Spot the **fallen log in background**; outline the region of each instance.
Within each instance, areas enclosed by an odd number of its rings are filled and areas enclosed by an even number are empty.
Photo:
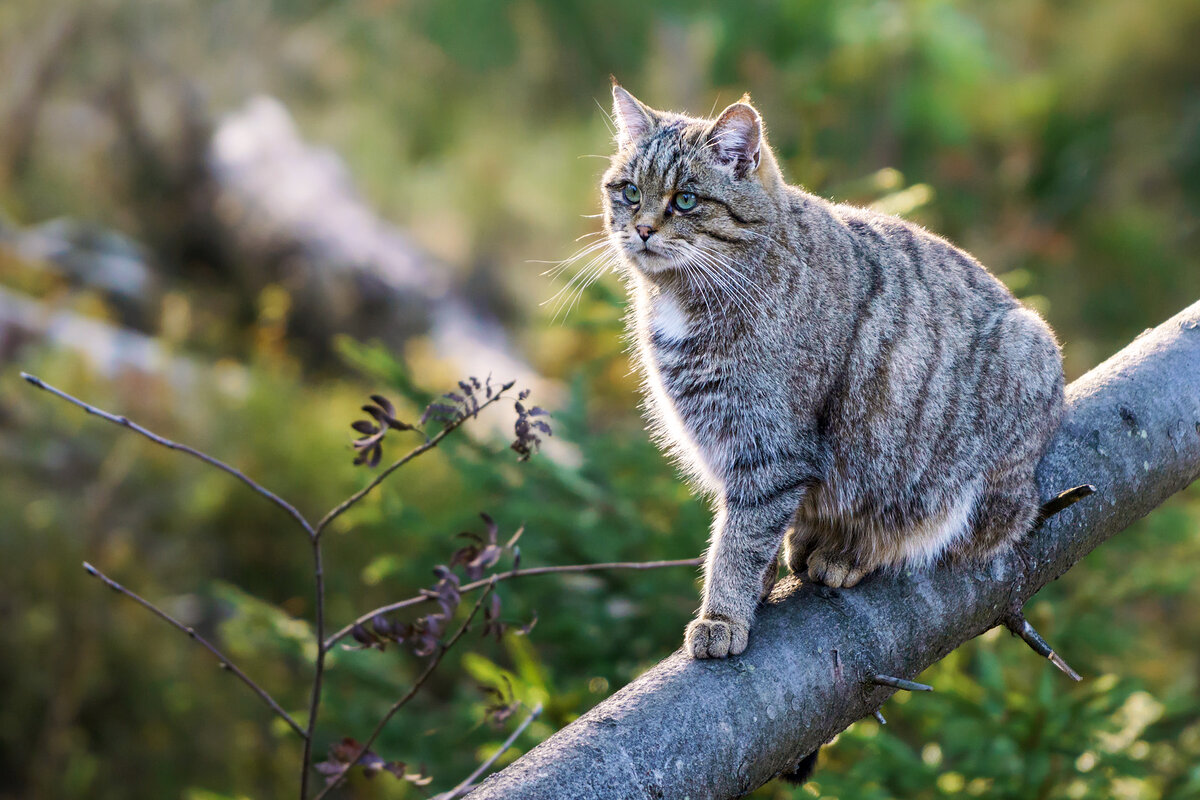
[[[869,578],[853,590],[837,591],[788,581],[777,589],[759,615],[746,653],[727,660],[695,661],[677,652],[470,793],[472,800],[522,799],[731,798],[752,791],[859,719],[874,713],[895,690],[871,682],[876,673],[911,678],[965,642],[1003,622],[1042,586],[1060,576],[1088,552],[1200,477],[1200,302],[1134,340],[1132,344],[1067,387],[1067,415],[1037,473],[1043,498],[1081,484],[1095,484],[1098,492],[1052,518],[1018,550],[979,569],[940,567],[933,572]]]

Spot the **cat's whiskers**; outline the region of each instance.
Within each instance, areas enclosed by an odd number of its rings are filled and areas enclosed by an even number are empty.
[[[690,261],[697,274],[703,277],[704,285],[712,288],[714,294],[724,294],[734,306],[734,310],[740,313],[746,313],[750,299],[741,287],[731,284],[723,278],[719,262],[715,261],[712,256],[691,242],[682,242],[683,246],[687,249]],[[724,305],[717,305],[721,310],[721,318],[727,318],[729,309]]]
[[[611,248],[612,241],[607,236],[590,243],[542,274],[556,276],[573,265],[590,256],[586,264],[578,270],[562,288],[551,297],[544,301],[540,305],[554,304],[555,309],[553,319],[557,319],[569,301],[573,306],[577,293],[580,297],[583,291],[609,267],[617,257]],[[586,233],[583,238],[590,236]]]
[[[715,277],[723,278],[721,285],[742,312],[749,313],[754,303],[759,302],[765,299],[761,289],[757,286],[743,273],[732,265],[737,262],[724,255],[696,243],[690,243],[698,262],[705,264],[710,271],[715,273]]]
[[[701,272],[698,265],[693,265],[685,254],[671,252],[669,257],[673,265],[683,272],[689,283],[704,285],[696,287],[709,316],[713,317],[713,310],[708,298],[708,294],[704,289],[710,285],[708,280]],[[686,251],[690,249],[690,245],[686,242],[678,242],[678,248]]]
[[[551,302],[555,302],[554,312],[551,321],[556,322],[561,315],[564,322],[589,286],[597,280],[613,266],[617,259],[615,254],[609,252],[598,255],[581,268],[571,280],[551,298],[540,305],[545,305]]]
[[[567,258],[560,261],[544,261],[532,260],[528,263],[548,264],[555,265],[540,274],[544,276],[556,277],[575,263],[609,246],[610,242],[606,238],[589,243]]]
[[[580,282],[576,289],[572,294],[570,301],[566,306],[562,314],[563,323],[582,298],[586,290],[590,286],[604,274],[609,270],[610,262],[606,259],[597,262],[595,266],[590,270],[586,278]],[[555,317],[557,319],[557,311]]]
[[[595,101],[602,114],[602,118],[611,135],[615,138],[617,137],[617,130],[616,123],[609,111],[597,100]]]
[[[701,285],[697,287],[702,299],[710,316],[713,316],[712,308],[708,300],[709,289],[713,295],[723,294],[723,286],[719,277],[705,261],[701,254],[689,242],[687,246],[689,253],[688,263],[693,267]],[[719,302],[718,307],[722,319],[728,319],[728,306]]]
[[[734,267],[740,267],[749,271],[750,268],[742,262],[715,249],[711,246],[707,246],[702,244],[695,244],[695,247],[702,252],[715,258],[721,263],[721,266],[734,276],[738,278],[747,286],[757,290],[759,287],[745,274]]]

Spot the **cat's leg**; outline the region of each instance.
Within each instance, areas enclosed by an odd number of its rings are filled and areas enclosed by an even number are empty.
[[[806,518],[798,511],[785,535],[784,544],[784,559],[791,573],[798,576],[803,575],[807,567],[808,555],[817,543],[819,533],[814,523]]]
[[[786,527],[798,505],[802,490],[797,488],[742,502],[725,501],[720,507],[715,521],[713,539],[707,555],[703,603],[699,617],[688,626],[685,638],[685,650],[696,658],[721,658],[742,653],[748,643],[748,633],[764,584],[764,574],[768,568],[776,569],[775,562]]]
[[[789,565],[794,574],[807,574],[809,580],[835,588],[849,588],[855,585],[865,576],[883,564],[885,559],[873,540],[871,531],[854,529],[848,525],[817,518],[798,519],[787,540]]]
[[[831,548],[819,548],[810,554],[807,565],[808,574],[812,581],[834,588],[851,588],[861,581],[864,577],[882,564],[858,557],[853,551],[848,552]]]
[[[973,529],[970,536],[965,537],[956,542],[951,551],[955,556],[978,561],[986,560],[1008,549],[1032,529],[1039,509],[1039,500],[1032,473],[1021,479],[1012,479],[1002,486],[989,486],[975,509]]]
[[[764,572],[761,591],[759,598],[760,602],[769,596],[777,582],[778,578],[778,563],[784,548],[782,542],[776,552],[775,556]]]

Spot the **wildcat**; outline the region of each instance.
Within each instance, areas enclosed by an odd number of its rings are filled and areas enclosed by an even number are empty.
[[[1063,414],[1063,376],[1059,348],[1048,325],[969,255],[918,226],[894,217],[830,202],[785,183],[769,145],[760,115],[745,97],[711,120],[651,109],[613,81],[617,149],[602,180],[605,231],[632,297],[630,321],[654,432],[701,488],[716,499],[701,609],[685,633],[685,650],[696,658],[722,658],[745,650],[756,606],[773,584],[781,550],[791,571],[831,587],[850,588],[878,568],[923,567],[944,558],[981,561],[1006,550],[1031,528],[1038,506],[1033,471]]]

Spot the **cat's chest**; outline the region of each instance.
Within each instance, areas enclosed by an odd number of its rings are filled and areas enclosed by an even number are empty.
[[[661,293],[649,299],[647,313],[649,331],[653,343],[678,346],[690,340],[695,332],[696,320],[672,295]]]
[[[700,419],[727,388],[729,364],[726,359],[717,356],[708,345],[713,337],[704,320],[687,311],[672,296],[663,294],[652,299],[646,310],[643,344],[644,356],[649,363],[654,399],[658,405],[667,407],[695,432]]]
[[[701,323],[669,294],[659,294],[650,300],[645,310],[645,330],[643,340],[644,354],[662,391],[661,400],[675,401],[683,398],[681,390],[689,377],[702,368],[705,360],[703,349],[703,337],[699,336]]]

